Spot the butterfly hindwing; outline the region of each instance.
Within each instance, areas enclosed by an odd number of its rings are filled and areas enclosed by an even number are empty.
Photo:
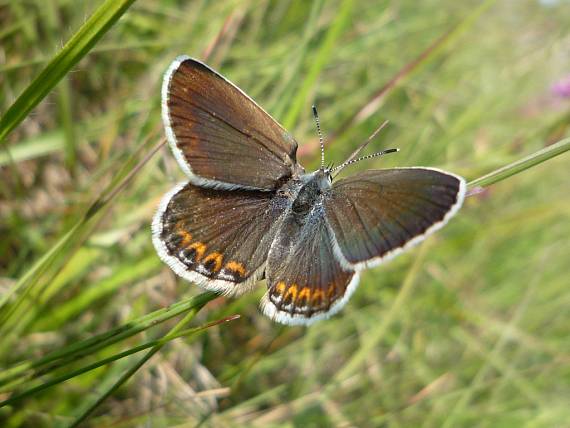
[[[266,273],[268,290],[262,301],[262,311],[273,320],[286,324],[310,324],[319,319],[327,318],[338,311],[346,302],[358,284],[358,275],[352,270],[345,267],[335,258],[332,238],[324,217],[322,206],[317,206],[310,215],[300,221],[290,211],[285,217],[270,249]]]
[[[250,98],[234,85],[219,74],[202,63],[182,55],[172,63],[165,75],[162,90],[162,114],[168,141],[180,165],[195,185],[227,189],[241,188],[248,189],[273,190],[293,175],[303,170],[296,162],[297,141]]]
[[[220,292],[227,295],[238,295],[249,290],[263,274],[268,252],[281,216],[286,208],[283,200],[267,192],[239,190],[229,191],[197,187],[190,183],[185,183],[178,186],[165,196],[153,222],[153,241],[160,256],[178,275],[207,289]]]
[[[378,263],[421,241],[424,237],[443,226],[462,204],[466,187],[464,179],[455,175],[432,168],[394,168],[382,170],[368,170],[340,180],[334,183],[329,197],[325,199],[325,209],[328,220],[338,245],[336,249],[337,256],[345,260],[354,268],[358,270]]]

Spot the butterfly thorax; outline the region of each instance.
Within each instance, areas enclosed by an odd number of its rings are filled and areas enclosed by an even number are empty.
[[[291,209],[293,214],[300,219],[307,216],[314,208],[322,202],[323,195],[327,193],[331,187],[331,176],[328,170],[321,169],[309,174],[305,174],[300,177],[300,185],[297,193],[294,198]]]

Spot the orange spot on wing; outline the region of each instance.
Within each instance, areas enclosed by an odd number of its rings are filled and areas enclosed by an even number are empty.
[[[225,265],[225,269],[229,270],[237,274],[242,277],[246,276],[246,271],[244,266],[240,263],[235,261],[230,261]]]
[[[183,231],[179,231],[179,234],[182,238],[181,245],[185,247],[187,247],[192,241],[192,236],[191,234],[187,232],[182,230]]]
[[[298,300],[306,299],[307,303],[309,301],[311,294],[311,290],[307,287],[303,287],[301,291],[299,292],[298,296]]]
[[[334,283],[330,283],[327,290],[327,296],[329,299],[335,294],[336,290],[336,286]]]
[[[277,294],[283,295],[285,291],[286,285],[284,282],[279,282],[276,286],[276,291],[279,293]]]
[[[286,301],[291,295],[291,300],[294,301],[295,301],[297,296],[298,290],[298,288],[296,284],[292,284],[287,290],[284,298],[285,298]]]
[[[181,246],[186,247],[191,243],[192,239],[192,235],[188,232],[185,229],[185,225],[183,221],[178,221],[175,226],[176,233],[182,238],[181,245]]]
[[[214,264],[214,265],[212,269],[213,272],[217,272],[221,269],[223,257],[221,253],[215,252],[211,252],[208,256],[204,258],[203,264],[205,264],[213,260]]]
[[[314,290],[311,301],[314,306],[318,301],[318,303],[322,302],[322,301],[324,297],[324,293],[322,290],[318,289],[316,290]]]
[[[196,242],[187,247],[189,250],[194,249],[196,253],[196,262],[200,261],[204,254],[206,250],[206,245],[200,242]]]

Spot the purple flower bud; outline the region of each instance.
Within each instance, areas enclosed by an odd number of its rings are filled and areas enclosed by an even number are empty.
[[[567,76],[561,79],[554,84],[553,84],[551,89],[553,94],[561,98],[570,98],[570,75],[567,75]]]

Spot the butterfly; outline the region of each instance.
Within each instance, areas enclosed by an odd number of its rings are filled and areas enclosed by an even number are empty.
[[[253,289],[258,280],[266,279],[267,290],[261,301],[261,311],[276,322],[292,325],[307,325],[335,314],[346,304],[359,283],[359,272],[388,260],[417,243],[442,226],[458,211],[463,201],[466,185],[462,177],[434,168],[415,167],[369,170],[336,180],[334,173],[338,168],[322,166],[317,170],[308,174],[296,159],[297,143],[293,136],[234,84],[201,62],[186,56],[179,56],[165,73],[162,89],[162,117],[168,142],[175,157],[187,178],[164,196],[153,219],[152,228],[153,242],[159,256],[177,275],[204,288],[229,296],[238,296]]]

